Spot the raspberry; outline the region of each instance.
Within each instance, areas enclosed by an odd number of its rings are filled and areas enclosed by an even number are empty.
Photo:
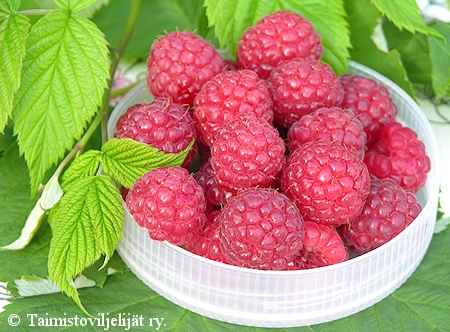
[[[283,194],[271,188],[251,188],[240,191],[236,196],[231,197],[220,213],[218,220],[220,224],[222,252],[230,263],[237,266],[265,270],[284,270],[298,253],[302,246],[304,234],[302,217],[297,207]]]
[[[272,97],[274,108],[274,121],[283,126],[288,128],[303,115],[310,113],[321,107],[340,106],[344,93],[344,91],[337,76],[329,65],[315,60],[308,60],[297,58],[280,63],[272,72],[267,82]]]
[[[285,144],[274,127],[263,119],[258,118],[252,113],[241,116],[224,126],[217,136],[211,148],[211,165],[215,173],[215,178],[218,186],[234,194],[241,189],[257,186],[266,187],[272,184],[275,180],[284,163]]]
[[[343,109],[338,107],[323,107],[309,114],[303,116],[290,127],[288,131],[287,140],[288,147],[290,151],[294,150],[306,142],[323,139],[331,141],[337,141],[344,145],[355,153],[362,161],[365,151],[366,135],[362,124],[355,116],[353,112],[347,109]]]
[[[222,252],[220,241],[220,225],[217,219],[220,213],[220,210],[213,210],[208,216],[207,224],[204,230],[202,235],[195,241],[185,246],[184,248],[189,251],[200,256],[216,261],[224,263],[228,263],[228,262],[225,256]]]
[[[408,191],[415,193],[425,184],[430,167],[430,158],[426,155],[425,146],[418,138],[417,133],[407,127],[403,127],[398,121],[393,121],[382,128],[379,138],[374,142],[372,147],[366,154],[364,160],[370,172],[376,176],[382,178],[392,178],[404,188]]]
[[[335,226],[347,223],[361,213],[364,201],[369,192],[370,186],[370,178],[366,165],[357,156],[344,146],[336,141],[319,140],[306,143],[291,153],[289,157],[281,179],[281,187],[283,191],[298,207],[305,219],[316,222]]]
[[[320,36],[315,32],[313,27],[308,20],[295,13],[284,11],[278,11],[264,17],[253,26],[246,29],[238,43],[237,50],[237,55],[239,67],[250,69],[254,70],[260,77],[265,79],[269,77],[271,71],[282,61],[295,58],[303,58],[319,60],[322,57],[323,49]]]
[[[194,177],[199,184],[203,188],[207,202],[214,206],[220,206],[226,203],[228,199],[232,196],[229,192],[218,186],[215,179],[215,172],[212,167],[209,160],[202,165]]]
[[[136,222],[142,227],[147,229],[149,235],[152,239],[162,241],[166,240],[175,245],[182,245],[192,242],[198,238],[206,221],[206,217],[205,213],[206,205],[203,189],[194,179],[185,168],[176,166],[172,167],[166,166],[149,171],[136,181],[133,187],[128,193],[126,201],[126,205]]]
[[[131,106],[127,110],[119,119],[116,125],[117,131],[114,137],[121,138],[130,138],[150,145],[166,153],[177,153],[186,149],[189,145],[197,136],[194,122],[188,111],[181,104],[175,103],[170,99],[159,97],[149,104],[136,104]],[[195,155],[197,150],[195,142],[193,147],[189,152],[182,166],[187,167]]]
[[[300,251],[299,255],[294,259],[294,267],[297,269],[308,269],[331,265],[343,262],[349,259],[349,255],[340,236],[334,228],[330,226],[309,221],[304,221],[304,230],[305,234],[303,243],[303,247]]]
[[[364,205],[362,213],[354,219],[348,225],[344,225],[339,228],[339,232],[346,246],[353,252],[357,254],[362,254],[370,251],[380,246],[395,237],[413,221],[421,211],[421,207],[416,198],[412,193],[406,191],[393,180],[388,178],[382,179],[372,178],[371,185],[371,190]]]
[[[196,94],[204,83],[222,71],[224,64],[224,60],[211,44],[206,41],[200,36],[188,31],[174,31],[163,36],[153,43],[147,62],[147,84],[150,92],[156,97],[170,97],[176,102],[183,104],[191,105]]]
[[[227,71],[217,75],[213,78],[204,84],[194,100],[194,107],[193,114],[201,140],[207,145],[211,146],[215,136],[222,126],[234,119],[237,115],[252,112],[271,123],[273,119],[272,103],[266,83],[257,76],[256,73],[250,70],[242,70],[240,71]]]
[[[363,124],[365,130],[367,135],[367,145],[370,147],[372,143],[377,137],[382,127],[395,119],[397,112],[397,105],[391,100],[389,91],[384,85],[371,78],[367,78],[359,75],[346,74],[340,77],[340,80],[345,92],[341,107],[351,109]]]

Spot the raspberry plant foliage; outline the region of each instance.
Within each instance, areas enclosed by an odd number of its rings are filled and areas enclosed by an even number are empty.
[[[0,239],[2,248],[13,245],[0,253],[0,281],[9,281],[8,287],[20,294],[20,280],[32,275],[45,279],[50,276],[72,299],[56,294],[47,297],[14,299],[10,310],[19,310],[24,315],[37,305],[46,310],[44,304],[66,306],[75,312],[82,304],[83,296],[96,298],[97,305],[86,303],[86,310],[92,313],[107,311],[142,310],[151,302],[152,307],[170,311],[167,327],[176,329],[181,323],[194,324],[200,317],[172,305],[145,287],[128,271],[121,275],[111,276],[111,284],[103,289],[80,290],[81,298],[71,283],[96,261],[94,267],[111,266],[115,256],[113,252],[119,238],[123,211],[113,181],[130,185],[143,170],[169,162],[153,151],[125,141],[111,141],[106,143],[94,129],[103,127],[107,116],[112,76],[121,56],[125,54],[144,59],[156,36],[175,29],[196,31],[233,57],[235,46],[243,30],[265,15],[278,9],[295,11],[309,19],[322,36],[324,43],[324,60],[339,74],[346,72],[349,58],[371,67],[390,78],[413,96],[416,88],[431,86],[436,97],[448,97],[450,82],[448,73],[450,54],[450,28],[448,24],[425,24],[417,15],[417,6],[414,0],[395,1],[395,7],[390,0],[277,0],[175,0],[169,1],[47,0],[0,0],[0,111],[0,224],[4,230]],[[406,327],[392,322],[416,322],[422,327],[439,328],[439,315],[432,315],[435,308],[450,308],[447,300],[438,294],[448,292],[444,274],[430,275],[426,270],[438,262],[429,257],[428,262],[404,288],[388,299],[363,313],[330,324],[330,328],[344,329],[351,325],[355,331],[379,329],[384,320],[397,329]],[[430,294],[435,294],[433,299],[421,297],[426,304],[413,309],[424,280],[432,280],[441,285],[436,293],[430,281]],[[117,298],[115,283],[128,287],[122,304],[117,307],[108,306],[108,300]],[[227,324],[204,318],[204,330],[229,330],[234,328]],[[444,230],[431,250],[441,256],[448,236],[450,232]],[[375,27],[381,27],[387,42],[386,50],[372,39]],[[80,240],[88,234],[96,234],[88,244]],[[173,164],[184,158],[181,154],[170,157]],[[438,264],[449,275],[449,264]],[[0,326],[10,311],[0,315]],[[416,54],[420,55],[421,66],[417,66]],[[150,155],[151,165],[142,162]],[[100,165],[105,174],[98,174]],[[70,261],[79,261],[74,267]]]

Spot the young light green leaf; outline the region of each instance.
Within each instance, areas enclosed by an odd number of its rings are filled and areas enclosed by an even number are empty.
[[[48,210],[52,208],[61,198],[63,194],[63,191],[59,183],[58,175],[54,174],[49,180],[46,184],[39,200],[41,208],[44,210]]]
[[[108,75],[108,53],[103,35],[93,23],[79,16],[71,14],[63,10],[55,10],[44,16],[32,27],[27,43],[27,52],[23,65],[22,81],[15,98],[13,113],[15,134],[17,134],[20,150],[24,155],[30,170],[32,193],[35,193],[47,170],[64,156],[65,152],[73,145],[75,140],[80,138],[87,123],[97,111],[100,104]]]
[[[163,166],[178,166],[182,164],[193,145],[194,141],[184,150],[176,154],[171,153],[167,154],[147,144],[143,143],[127,138],[113,138],[105,143],[102,147],[101,164],[103,170],[117,182],[127,188],[131,188],[136,180],[148,171],[155,168]]]
[[[387,17],[391,21],[400,29],[405,29],[413,33],[418,32],[432,35],[441,38],[443,37],[434,29],[426,25],[424,21],[420,15],[420,11],[416,1],[412,0],[393,1],[391,0],[371,0],[371,3],[375,5],[381,13]]]
[[[54,282],[77,303],[80,308],[86,313],[82,305],[77,291],[74,285],[74,279],[87,267],[91,265],[100,258],[103,253],[106,257],[104,265],[112,254],[120,239],[123,225],[124,212],[121,202],[120,194],[109,177],[102,175],[95,177],[86,177],[73,184],[50,214],[49,221],[52,229],[53,237],[50,246],[48,265],[50,279]]]
[[[96,0],[54,0],[57,5],[61,8],[65,9],[71,12],[77,12],[86,8],[93,4]]]
[[[22,67],[22,61],[25,55],[25,46],[30,24],[29,19],[25,16],[16,12],[20,6],[20,1],[2,1],[0,4],[0,64],[0,133],[4,133],[4,129],[12,112],[14,95],[19,87]]]
[[[89,150],[79,156],[73,160],[68,169],[63,174],[61,182],[61,186],[66,189],[72,184],[82,178],[92,176],[96,174],[99,168],[100,158],[101,152],[97,150]]]

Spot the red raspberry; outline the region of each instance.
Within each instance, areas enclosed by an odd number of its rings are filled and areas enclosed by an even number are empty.
[[[304,115],[289,128],[287,138],[288,149],[292,151],[307,142],[323,139],[331,141],[337,141],[344,145],[355,153],[362,161],[365,151],[366,135],[362,124],[355,116],[353,112],[347,109],[343,109],[338,107],[323,107],[311,113]]]
[[[252,112],[271,123],[273,119],[272,103],[266,83],[257,76],[256,73],[250,70],[242,70],[240,71],[227,71],[219,74],[204,84],[194,100],[194,106],[193,115],[196,122],[198,131],[202,140],[206,145],[211,146],[217,132],[226,124],[235,118],[238,114],[246,114]]]
[[[147,60],[147,82],[150,92],[156,97],[170,97],[176,102],[183,104],[191,105],[196,94],[204,83],[222,71],[224,64],[223,59],[213,46],[207,42],[200,36],[188,31],[174,31],[159,38],[151,47],[149,56]]]
[[[351,221],[348,225],[344,225],[339,228],[339,232],[344,242],[348,248],[356,254],[360,254],[368,252],[378,247],[387,242],[396,236],[410,224],[417,217],[421,210],[421,207],[416,198],[412,193],[406,191],[393,180],[388,178],[382,179],[372,178],[371,187],[371,191],[367,198],[361,214]]]
[[[224,205],[232,194],[217,185],[215,178],[215,172],[212,167],[209,160],[202,165],[194,177],[196,180],[204,190],[206,200],[213,206],[219,206]]]
[[[283,126],[288,128],[303,115],[310,113],[322,107],[340,106],[344,93],[344,91],[337,76],[329,65],[315,60],[308,60],[297,58],[280,63],[272,72],[267,82],[272,97],[274,108],[274,121]]]
[[[370,147],[379,134],[381,127],[394,120],[397,114],[397,105],[391,100],[389,91],[384,85],[371,78],[367,78],[359,75],[346,74],[340,77],[340,80],[345,92],[341,107],[351,109],[363,124],[365,130],[367,135],[367,145]]]
[[[149,171],[136,181],[133,187],[127,195],[126,204],[129,211],[139,226],[146,228],[149,234],[152,239],[162,241],[166,240],[175,245],[182,245],[192,242],[198,238],[206,221],[205,208],[206,210],[206,204],[203,190],[186,169],[178,166],[172,167],[166,166]]]
[[[207,224],[200,238],[184,247],[187,250],[193,253],[206,258],[216,261],[229,264],[225,256],[222,252],[220,241],[220,225],[218,221],[218,217],[221,211],[218,210],[213,210],[208,216]]]
[[[278,11],[264,17],[253,26],[246,29],[238,43],[237,50],[237,55],[239,67],[255,70],[260,77],[265,79],[269,77],[271,71],[282,61],[295,58],[304,58],[317,60],[321,58],[323,51],[322,43],[320,38],[309,21],[296,13],[285,11]]]
[[[285,195],[271,188],[251,188],[243,190],[231,198],[222,210],[218,218],[220,224],[222,252],[231,264],[236,266],[266,270],[284,270],[297,254],[301,248],[304,234],[302,217],[298,209]]]
[[[186,149],[197,136],[194,122],[188,111],[180,104],[174,103],[170,98],[157,98],[149,104],[136,104],[128,108],[126,112],[119,118],[116,125],[117,131],[114,137],[121,138],[131,138],[137,141],[145,143],[166,153],[177,153]],[[188,154],[182,166],[187,167],[196,153],[197,149],[195,142],[193,147]]]
[[[424,143],[418,139],[417,133],[407,127],[403,127],[398,121],[393,121],[382,128],[379,138],[374,142],[372,147],[365,155],[364,161],[368,167],[369,171],[379,178],[392,178],[404,188],[408,191],[415,193],[425,184],[428,172],[430,171],[430,160],[426,153]]]
[[[305,218],[312,221],[335,226],[347,223],[361,213],[364,201],[370,190],[370,178],[366,165],[351,151],[336,141],[319,140],[306,143],[291,153],[289,157],[281,179],[281,186],[283,191],[297,206]]]
[[[343,262],[349,259],[349,255],[340,236],[334,228],[330,226],[309,221],[304,221],[304,227],[305,235],[303,243],[303,247],[294,261],[294,269],[308,269],[331,265]]]
[[[273,126],[263,119],[256,117],[253,112],[245,115],[240,116],[233,121],[225,125],[219,133],[211,148],[211,157],[210,161],[215,174],[217,185],[234,194],[241,189],[257,186],[266,187],[270,185],[274,182],[284,163],[285,143],[280,137],[277,130]]]

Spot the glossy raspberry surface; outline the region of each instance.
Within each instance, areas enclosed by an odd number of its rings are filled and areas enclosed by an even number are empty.
[[[298,208],[283,194],[271,188],[251,188],[242,191],[231,198],[222,210],[218,218],[220,224],[222,252],[230,263],[237,266],[265,270],[284,270],[301,249],[304,235],[303,220]]]
[[[226,124],[233,120],[237,115],[252,112],[271,123],[273,119],[272,103],[267,85],[263,80],[259,78],[255,72],[250,70],[242,70],[240,71],[227,71],[217,75],[213,78],[204,84],[194,100],[194,105],[193,116],[196,123],[200,138],[206,145],[211,146],[218,131]]]
[[[152,44],[147,62],[147,82],[150,92],[156,97],[169,97],[182,104],[191,105],[196,94],[204,83],[222,71],[224,66],[224,60],[214,47],[200,36],[188,31],[173,31],[161,37]]]
[[[405,191],[396,181],[388,178],[384,179],[373,178],[371,184],[371,191],[366,200],[361,214],[351,221],[348,225],[344,225],[339,228],[340,235],[348,248],[355,253],[362,254],[370,251],[378,247],[392,239],[407,227],[417,217],[421,210],[421,207],[413,193]]]
[[[311,113],[304,115],[289,128],[287,138],[288,147],[290,151],[294,150],[307,142],[323,139],[331,141],[337,141],[356,153],[361,160],[363,159],[366,146],[366,135],[362,124],[351,110],[345,109],[338,107],[323,107]]]
[[[263,119],[258,118],[252,113],[241,116],[224,126],[218,135],[212,146],[210,162],[215,174],[216,183],[221,187],[233,194],[242,189],[257,186],[266,187],[270,185],[274,182],[284,163],[285,143],[280,137],[277,130],[273,126]]]
[[[370,190],[370,178],[366,165],[352,152],[337,141],[330,142],[323,140],[307,142],[291,153],[287,159],[287,164],[283,172],[281,180],[281,187],[283,191],[297,206],[306,219],[324,224],[336,226],[347,223],[361,213],[364,202]]]
[[[331,265],[343,262],[349,259],[349,254],[345,247],[341,238],[334,228],[330,226],[309,221],[305,221],[304,224],[305,232],[305,236],[302,249],[294,261],[294,267],[298,269],[308,269]]]
[[[120,138],[131,138],[140,142],[146,143],[166,153],[177,153],[186,149],[197,137],[195,125],[191,116],[185,107],[178,103],[174,103],[171,99],[160,97],[148,104],[143,103],[130,106],[124,114],[117,120],[115,137]],[[188,165],[197,151],[196,144],[194,145],[183,163],[184,167]]]
[[[426,153],[425,145],[419,140],[416,132],[409,128],[404,126],[397,121],[393,121],[382,128],[378,139],[374,142],[372,147],[366,154],[364,160],[370,172],[376,176],[382,178],[392,178],[404,188],[408,191],[415,193],[425,184],[427,178],[427,174],[430,170],[431,166],[430,160]]]
[[[178,166],[172,167],[166,166],[149,171],[136,181],[133,187],[128,193],[126,200],[126,206],[136,222],[147,230],[151,239],[162,241],[166,240],[175,245],[183,245],[194,241],[199,237],[207,218],[205,214],[206,204],[203,190],[186,169]]]
[[[312,112],[319,108],[323,107],[340,106],[343,98],[344,92],[339,79],[329,65],[315,60],[308,60],[296,58],[281,63],[272,71],[267,81],[271,95],[274,107],[274,121],[279,124],[287,128],[304,115]]]
[[[269,77],[271,71],[282,61],[298,57],[318,60],[321,58],[323,51],[321,39],[314,29],[310,22],[296,13],[285,11],[278,11],[264,17],[253,26],[246,29],[238,43],[237,50],[238,63],[240,67],[254,70],[260,77],[265,79]]]
[[[395,119],[397,112],[397,106],[391,99],[388,89],[382,84],[371,78],[367,78],[360,75],[350,74],[346,74],[339,77],[345,92],[341,107],[351,109],[362,123],[366,132],[368,147],[377,138],[382,127]]]

